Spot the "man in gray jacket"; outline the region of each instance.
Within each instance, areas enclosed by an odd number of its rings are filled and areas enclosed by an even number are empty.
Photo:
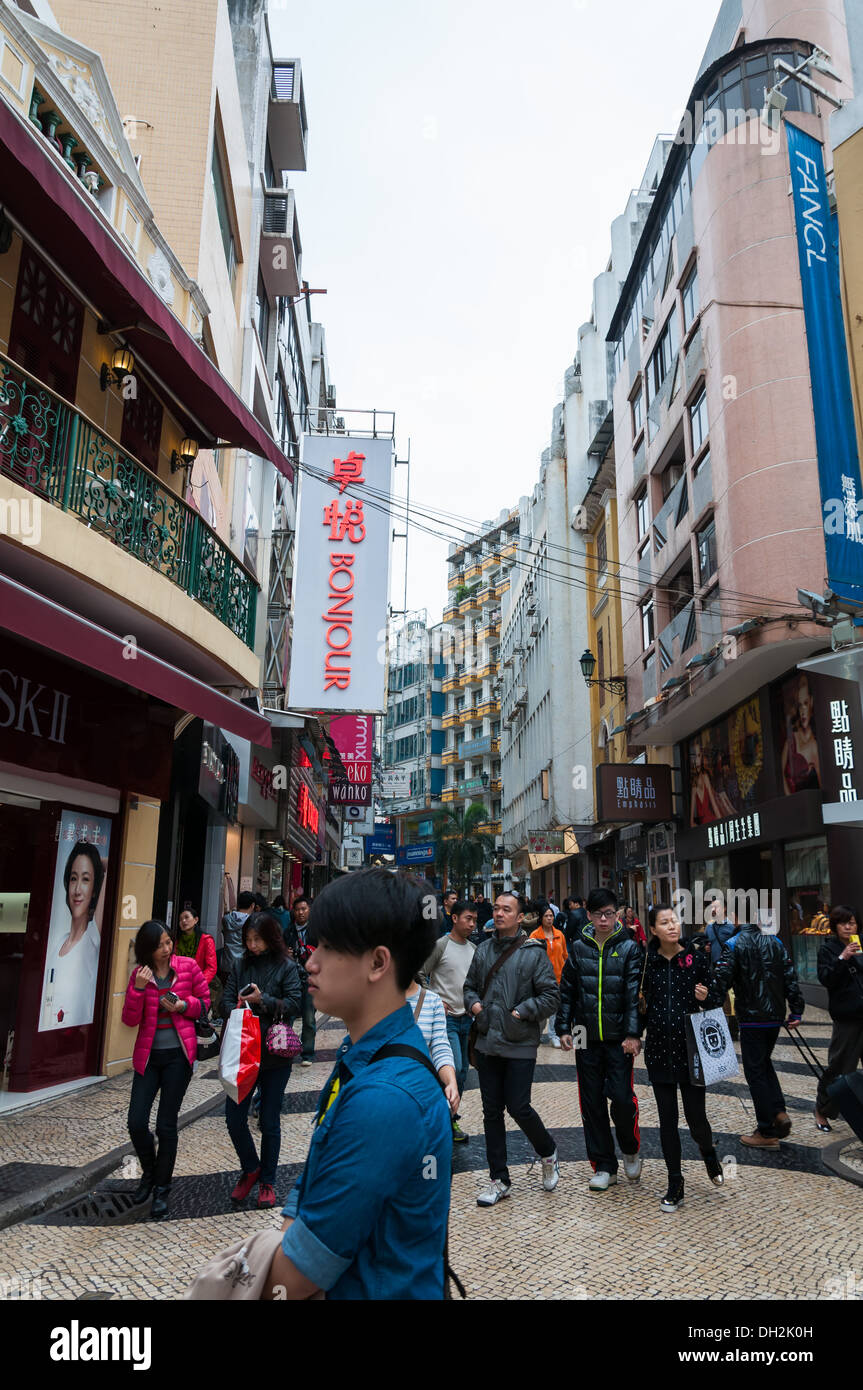
[[[476,1021],[476,1059],[483,1109],[483,1120],[491,1184],[476,1198],[479,1206],[492,1206],[511,1193],[507,1156],[504,1111],[519,1125],[542,1161],[542,1186],[552,1192],[559,1182],[559,1166],[556,1145],[531,1104],[531,1088],[543,1023],[558,1010],[559,996],[556,977],[543,942],[528,937],[522,929],[525,904],[519,894],[501,893],[494,902],[494,936],[477,948],[464,983],[464,1006]]]

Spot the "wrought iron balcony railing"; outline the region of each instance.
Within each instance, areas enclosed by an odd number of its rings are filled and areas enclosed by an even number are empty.
[[[75,514],[89,527],[167,578],[212,613],[253,650],[258,582],[196,511],[82,413],[0,353],[0,472],[48,503]]]

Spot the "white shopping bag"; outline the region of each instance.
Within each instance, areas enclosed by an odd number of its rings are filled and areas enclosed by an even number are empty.
[[[693,1084],[706,1086],[737,1075],[739,1068],[726,1017],[721,1007],[688,1015],[687,1020],[687,1046],[690,1075]]]
[[[228,1096],[237,1104],[243,1101],[253,1088],[259,1072],[261,1059],[261,1035],[260,1022],[249,1007],[243,1005],[232,1010],[225,1025],[219,1059],[219,1075],[221,1083]]]

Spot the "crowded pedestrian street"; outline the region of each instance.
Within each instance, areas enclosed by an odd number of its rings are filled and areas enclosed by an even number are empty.
[[[695,1148],[684,1149],[687,1204],[670,1218],[658,1210],[664,1179],[653,1101],[646,1075],[637,1065],[635,1074],[645,1166],[640,1180],[603,1194],[590,1193],[572,1057],[548,1047],[541,1048],[534,1090],[536,1104],[559,1143],[562,1179],[554,1193],[543,1192],[529,1146],[517,1131],[510,1137],[513,1196],[495,1211],[481,1210],[474,1200],[486,1168],[478,1087],[471,1077],[462,1109],[463,1126],[472,1139],[454,1150],[449,1259],[470,1300],[606,1300],[638,1298],[746,1300],[834,1300],[860,1296],[863,1144],[840,1122],[831,1136],[817,1134],[811,1118],[812,1082],[790,1039],[777,1048],[777,1062],[794,1128],[778,1154],[749,1154],[737,1139],[752,1123],[752,1104],[742,1078],[711,1091],[709,1111],[727,1180],[721,1192],[709,1186]],[[189,1112],[206,1110],[182,1129],[170,1219],[156,1225],[128,1206],[138,1173],[129,1157],[70,1200],[0,1230],[0,1255],[5,1295],[54,1299],[181,1299],[195,1270],[221,1248],[275,1220],[252,1205],[235,1209],[229,1198],[236,1168],[216,1073],[203,1066],[187,1097]],[[39,1117],[28,1111],[2,1125],[2,1177],[14,1181],[19,1209],[65,1168],[64,1181],[71,1186],[78,1176],[65,1162],[72,1148],[90,1164],[124,1144],[123,1097],[129,1086],[120,1079],[44,1107]],[[319,1090],[330,1070],[344,1031],[330,1020],[319,1031],[314,1067],[294,1070],[283,1105],[278,1197],[285,1196],[304,1160]],[[809,1018],[806,1036],[822,1057],[829,1034],[827,1018]],[[778,1230],[793,1244],[793,1260],[777,1247]]]

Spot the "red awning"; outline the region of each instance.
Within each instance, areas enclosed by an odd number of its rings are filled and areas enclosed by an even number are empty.
[[[198,443],[211,445],[220,439],[268,459],[290,480],[294,471],[276,443],[162,300],[134,261],[124,252],[88,193],[41,138],[0,97],[0,205],[25,228],[31,228],[37,241],[67,274],[110,326],[116,326],[132,349],[169,386],[181,404],[209,431],[211,438]]]
[[[113,634],[0,574],[0,627],[23,639],[35,642],[49,650],[205,720],[226,731],[264,747],[272,747],[270,722],[249,707],[224,695],[138,647],[134,660],[123,656],[129,645]]]

